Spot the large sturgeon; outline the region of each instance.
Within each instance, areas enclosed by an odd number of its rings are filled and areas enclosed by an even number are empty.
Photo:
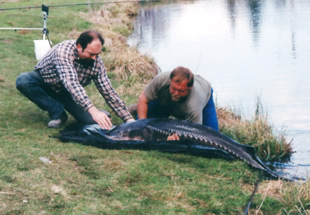
[[[279,178],[279,176],[265,165],[255,154],[255,149],[251,146],[239,143],[225,135],[212,129],[199,124],[193,123],[183,120],[175,120],[169,119],[155,118],[153,119],[144,119],[129,123],[123,123],[109,130],[103,130],[97,125],[84,126],[81,128],[67,128],[60,133],[60,139],[63,141],[74,141],[94,145],[105,148],[116,148],[137,149],[154,150],[174,152],[192,152],[196,153],[203,152],[214,152],[224,157],[229,158],[235,157],[240,159],[256,169],[260,170],[273,179]],[[180,137],[180,141],[167,141],[167,137],[172,134],[176,134]]]

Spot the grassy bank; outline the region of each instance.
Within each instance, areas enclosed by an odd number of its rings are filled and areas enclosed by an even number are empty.
[[[60,129],[47,129],[48,116],[20,94],[15,88],[15,80],[18,74],[32,70],[36,62],[34,54],[33,40],[42,38],[40,32],[28,31],[1,31],[0,38],[0,110],[0,137],[1,141],[0,154],[0,214],[153,214],[242,214],[253,189],[258,173],[242,162],[203,158],[188,155],[128,150],[104,150],[73,143],[62,143],[56,137]],[[127,47],[126,38],[132,29],[132,23],[137,12],[138,5],[134,3],[128,4],[115,4],[50,8],[48,23],[50,37],[54,44],[66,39],[76,38],[79,33],[90,28],[97,30],[103,34],[107,42],[102,55],[114,87],[127,104],[134,103],[144,86],[156,73],[157,67],[148,56],[140,56],[136,50]],[[270,160],[291,153],[289,149],[285,149],[279,146],[289,146],[283,137],[274,137],[264,114],[245,121],[226,109],[218,108],[221,130],[241,142],[259,143],[258,149],[261,157]],[[251,214],[309,214],[309,183],[299,184],[267,180],[262,182],[252,204]],[[1,11],[0,18],[1,27],[42,27],[41,8],[32,9]],[[97,106],[108,109],[105,103],[93,85],[86,87],[89,95]],[[16,0],[8,3],[1,3],[0,8],[24,6],[41,6],[41,1],[21,1]],[[49,0],[45,4],[64,4],[59,0]],[[52,162],[46,164],[40,160],[41,157],[47,158]],[[277,146],[277,150],[268,150],[268,146]],[[120,123],[119,119],[113,116],[114,124]],[[67,124],[74,122],[71,117]]]

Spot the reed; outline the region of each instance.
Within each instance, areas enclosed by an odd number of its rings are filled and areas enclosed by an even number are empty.
[[[268,120],[268,114],[264,112],[263,106],[259,98],[257,98],[256,103],[256,109],[254,115],[251,119],[243,119],[240,114],[236,114],[231,108],[219,107],[217,108],[217,112],[219,121],[220,131],[237,141],[244,144],[248,144],[254,146],[256,150],[259,157],[266,161],[282,161],[288,158],[293,152],[291,141],[287,141],[286,134],[285,130],[277,131],[270,125],[270,123]]]

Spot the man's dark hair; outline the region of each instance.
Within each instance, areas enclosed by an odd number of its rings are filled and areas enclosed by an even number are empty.
[[[95,39],[99,39],[102,45],[104,45],[104,40],[101,34],[97,32],[92,30],[87,30],[89,31],[83,31],[85,32],[81,33],[76,42],[76,44],[80,44],[82,48],[83,51],[87,46],[90,43]]]
[[[178,77],[176,81],[177,82],[179,83],[186,79],[187,80],[188,80],[187,86],[190,87],[192,87],[194,82],[194,76],[192,72],[188,69],[184,67],[179,66],[172,71],[170,75],[170,79],[171,81],[174,77]]]

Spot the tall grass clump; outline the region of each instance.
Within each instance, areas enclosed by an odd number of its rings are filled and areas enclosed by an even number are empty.
[[[281,213],[284,214],[292,214],[309,215],[310,213],[310,191],[309,193],[310,187],[310,181],[309,178],[306,182],[302,183],[285,184],[285,185],[282,192],[282,197],[286,203],[286,204],[292,206],[288,208],[290,209],[282,209]]]
[[[251,145],[255,147],[259,157],[266,161],[282,160],[289,157],[293,153],[291,143],[286,141],[286,135],[284,131],[280,131],[277,135],[273,128],[268,121],[267,115],[263,110],[262,105],[259,99],[257,99],[256,109],[254,117],[250,120],[244,119],[240,116],[234,113],[231,109],[227,108],[217,108],[217,112],[219,120],[219,124],[221,132],[222,132],[238,142]]]
[[[250,214],[265,214],[263,208],[265,205],[265,211],[267,207],[269,208],[274,208],[275,205],[271,205],[268,203],[266,203],[268,198],[272,197],[275,200],[285,205],[285,207],[279,208],[278,212],[272,214],[291,215],[310,215],[310,195],[309,191],[310,187],[310,182],[309,180],[292,183],[294,182],[289,182],[280,180],[274,181],[265,181],[260,184],[256,196],[262,197],[259,200],[258,198],[253,202],[256,207],[257,208],[253,207]]]

